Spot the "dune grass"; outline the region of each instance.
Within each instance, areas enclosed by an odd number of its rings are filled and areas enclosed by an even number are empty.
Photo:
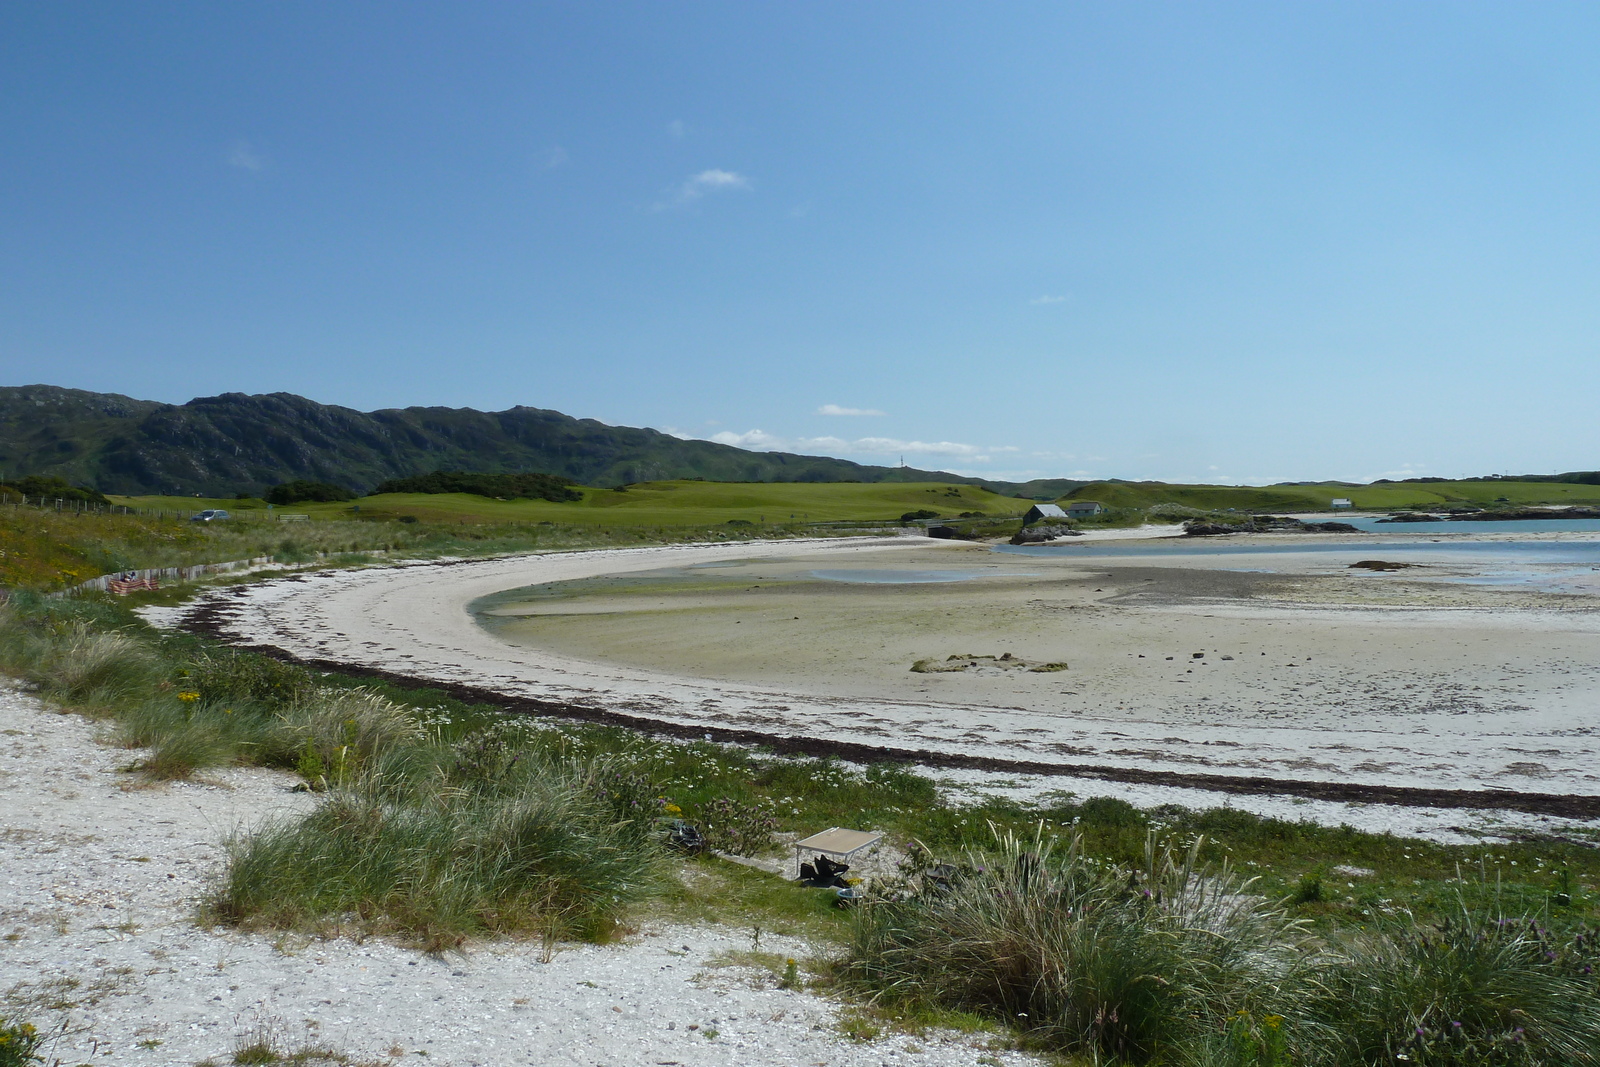
[[[600,793],[592,770],[566,764],[529,766],[514,781],[491,788],[458,779],[448,786],[425,780],[399,786],[374,778],[337,789],[310,817],[261,828],[232,842],[229,867],[209,906],[214,917],[234,924],[300,927],[351,925],[406,934],[433,949],[456,946],[469,936],[536,934],[547,939],[604,939],[633,902],[652,891],[660,880],[664,851],[653,827],[655,811],[647,808],[624,815]]]
[[[1007,832],[990,851],[971,854],[960,868],[922,881],[908,897],[868,903],[856,924],[846,970],[858,985],[896,999],[974,1012],[1004,1022],[1044,1047],[1092,1053],[1140,1064],[1173,1050],[1202,1043],[1230,1019],[1267,1017],[1285,990],[1302,982],[1304,936],[1283,909],[1267,903],[1226,871],[1199,870],[1197,848],[1180,855],[1148,847],[1143,863],[1131,871],[1087,855],[1081,836],[1062,840],[1037,832],[1030,840]]]
[[[1182,854],[1159,848],[1149,835],[1141,864],[1110,864],[1089,855],[1082,835],[1054,838],[1040,831],[1030,840],[1002,831],[995,846],[880,891],[859,910],[842,970],[848,983],[914,1014],[932,1009],[972,1012],[1019,1032],[1031,1046],[1113,1062],[1276,1067],[1367,1067],[1374,1064],[1420,1064],[1429,1067],[1512,1064],[1582,1067],[1600,1062],[1600,989],[1593,974],[1598,955],[1591,931],[1554,936],[1536,920],[1461,905],[1437,924],[1409,917],[1316,939],[1287,903],[1272,903],[1224,865],[1206,869],[1198,842]]]

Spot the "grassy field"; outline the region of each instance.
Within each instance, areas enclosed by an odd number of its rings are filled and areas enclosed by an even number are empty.
[[[1072,491],[1064,500],[1095,500],[1109,507],[1143,509],[1162,504],[1174,504],[1201,510],[1278,511],[1290,512],[1330,511],[1332,498],[1349,498],[1358,510],[1417,510],[1468,505],[1483,507],[1543,504],[1600,504],[1600,486],[1579,484],[1503,480],[1480,482],[1394,483],[1351,487],[1335,483],[1260,487],[1168,484],[1156,482],[1095,482]]]
[[[968,511],[996,515],[1019,515],[1029,503],[972,486],[935,483],[725,483],[688,480],[640,483],[623,490],[582,488],[583,500],[561,504],[542,500],[497,500],[466,494],[388,494],[366,497],[352,503],[303,504],[271,509],[271,515],[303,514],[316,518],[396,519],[407,515],[423,522],[455,523],[546,522],[567,525],[638,528],[711,526],[736,521],[762,525],[793,525],[830,522],[895,522],[908,511],[929,510],[952,517]],[[246,520],[269,515],[262,501],[159,497],[113,498],[116,503],[135,508],[197,511],[203,508],[224,508]]]
[[[731,523],[777,526],[848,522],[896,522],[903,513],[929,509],[948,519],[969,512],[997,518],[1019,516],[1030,503],[972,486],[926,483],[727,483],[692,481],[645,482],[621,490],[582,488],[583,500],[561,504],[540,500],[496,500],[465,494],[385,494],[349,503],[303,504],[269,510],[261,501],[166,497],[112,498],[121,505],[187,515],[204,508],[225,508],[244,521],[298,514],[317,519],[397,520],[406,515],[421,522],[453,524],[533,523],[642,530],[716,526]],[[1600,505],[1600,485],[1503,480],[1480,482],[1394,483],[1353,487],[1332,483],[1257,487],[1173,484],[1153,482],[1095,482],[1075,490],[1062,500],[1096,500],[1111,508],[1141,510],[1168,503],[1204,511],[1306,512],[1329,511],[1334,497],[1349,498],[1357,509],[1382,511],[1435,509],[1452,506]]]
[[[404,556],[477,555],[664,541],[709,540],[831,531],[831,524],[895,524],[908,512],[927,511],[950,517],[972,512],[995,518],[1019,516],[1025,502],[970,486],[917,483],[714,483],[689,480],[635,485],[624,492],[584,488],[581,501],[501,500],[466,494],[388,494],[339,503],[315,503],[269,508],[260,500],[187,497],[113,497],[132,514],[0,506],[0,587],[55,589],[121,570],[211,562],[271,555],[281,562],[335,561],[342,555],[379,551]],[[221,508],[233,517],[226,522],[196,523],[188,519],[201,510]]]

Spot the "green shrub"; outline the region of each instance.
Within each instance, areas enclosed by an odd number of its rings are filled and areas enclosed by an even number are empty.
[[[162,732],[154,738],[151,753],[138,767],[153,778],[165,780],[188,779],[196,771],[209,767],[226,765],[234,761],[238,747],[217,725],[204,721],[193,721],[180,727]]]
[[[74,486],[60,477],[46,476],[29,476],[9,481],[4,487],[6,491],[35,499],[60,500],[110,507],[112,502],[96,489],[88,486]]]
[[[451,747],[452,760],[446,771],[449,784],[481,792],[501,790],[513,781],[527,754],[515,736],[501,724],[472,731]]]
[[[1220,1030],[1241,1011],[1263,1017],[1298,973],[1297,928],[1281,911],[1251,896],[1227,871],[1203,872],[1196,865],[1197,848],[1182,856],[1158,852],[1150,841],[1143,870],[1131,872],[1087,857],[1077,836],[1065,846],[1039,835],[1029,843],[1004,834],[995,853],[972,856],[963,870],[943,880],[927,878],[903,900],[877,900],[860,909],[846,969],[856,982],[891,999],[977,1013],[1025,1030],[1034,1040],[1061,1051],[1084,1052],[1139,1064],[1174,1052]]]
[[[211,906],[222,921],[299,927],[354,916],[367,925],[407,932],[438,948],[475,934],[516,933],[597,938],[606,935],[622,909],[657,883],[662,849],[650,823],[616,819],[613,810],[594,795],[594,773],[584,767],[548,765],[520,773],[518,790],[481,793],[463,789],[397,788],[335,792],[307,819],[270,826],[232,843],[229,868]]]
[[[42,1063],[43,1059],[37,1053],[43,1038],[32,1024],[0,1016],[0,1067],[27,1067],[31,1064]]]
[[[569,502],[582,500],[582,493],[571,487],[577,484],[566,477],[537,473],[476,473],[440,471],[428,474],[382,482],[374,489],[373,494],[403,493],[438,494],[463,493],[493,498],[518,499],[543,499],[555,502]]]
[[[744,800],[724,795],[714,799],[699,809],[699,824],[708,846],[714,850],[741,856],[757,856],[770,852],[773,847],[773,835],[777,827],[772,802],[763,800]]]
[[[1536,921],[1495,918],[1463,908],[1435,929],[1413,922],[1366,936],[1325,965],[1307,1010],[1326,1046],[1322,1062],[1334,1067],[1361,1067],[1372,1062],[1396,1063],[1399,1057],[1423,1067],[1518,1064],[1570,1067],[1600,1063],[1600,1004],[1593,976],[1581,973],[1586,961],[1571,967],[1572,946],[1564,955]],[[1584,942],[1580,934],[1577,955],[1583,956]]]
[[[44,696],[86,710],[107,710],[122,702],[144,695],[158,684],[164,672],[160,660],[147,644],[131,636],[96,624],[91,611],[71,611],[72,606],[32,604],[0,609],[0,665],[38,686]]]
[[[266,503],[281,506],[304,502],[341,502],[356,499],[358,494],[345,487],[333,484],[303,480],[296,480],[273,486],[262,497]]]
[[[306,700],[318,689],[315,679],[305,668],[281,662],[267,656],[224,649],[207,649],[187,657],[177,673],[177,683],[181,688],[196,691],[204,702],[235,705],[252,704],[279,706]]]
[[[1323,871],[1319,868],[1301,875],[1290,898],[1293,904],[1319,903],[1329,898],[1323,879]]]
[[[419,739],[422,732],[413,712],[366,687],[347,690],[316,690],[308,697],[278,713],[278,728],[263,757],[282,766],[305,767],[311,757],[320,763],[329,785],[349,784],[364,766],[398,746]]]

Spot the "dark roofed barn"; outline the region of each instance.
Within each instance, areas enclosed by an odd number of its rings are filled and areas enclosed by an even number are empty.
[[[1043,503],[1032,506],[1024,516],[1023,520],[1024,526],[1048,519],[1067,519],[1067,514],[1059,505],[1051,503]]]

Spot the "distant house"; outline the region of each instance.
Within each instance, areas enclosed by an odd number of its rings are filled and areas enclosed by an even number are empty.
[[[1077,518],[1093,516],[1101,513],[1106,510],[1101,503],[1093,501],[1071,501],[1068,506],[1066,512],[1069,518]]]
[[[1026,513],[1023,518],[1024,525],[1029,525],[1047,519],[1065,519],[1069,514],[1058,505],[1050,503],[1034,504]]]
[[[1354,507],[1350,498],[1333,498],[1331,502],[1331,507],[1335,509],[1348,509]]]

